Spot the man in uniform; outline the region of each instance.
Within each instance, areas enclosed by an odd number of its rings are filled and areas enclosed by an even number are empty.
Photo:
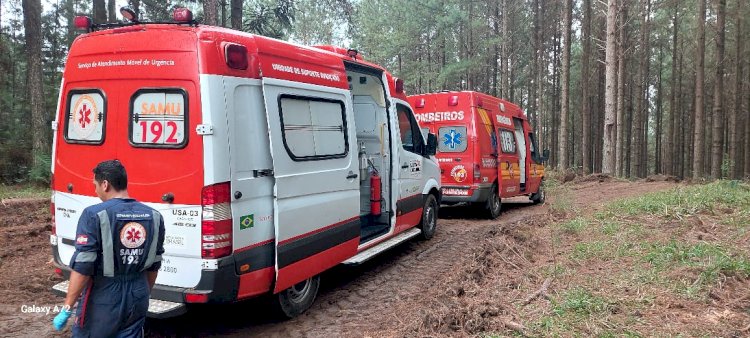
[[[59,331],[64,327],[71,314],[70,308],[78,301],[73,337],[142,337],[149,301],[150,291],[154,284],[161,264],[164,236],[164,222],[159,212],[129,197],[127,190],[127,175],[124,167],[117,159],[99,163],[93,170],[95,190],[102,203],[85,208],[77,224],[75,251],[70,261],[71,275],[63,310],[53,320],[54,327]]]

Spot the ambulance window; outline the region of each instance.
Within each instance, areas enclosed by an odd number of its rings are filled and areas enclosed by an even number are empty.
[[[439,142],[438,147],[439,152],[464,152],[467,148],[467,136],[466,138],[467,128],[464,126],[450,126],[446,127],[440,127],[438,133]]]
[[[284,144],[291,158],[296,161],[327,159],[345,157],[348,151],[348,144],[346,136],[345,106],[342,101],[319,98],[282,95],[279,101],[280,105],[281,125]]]
[[[501,149],[503,153],[514,154],[516,153],[516,146],[514,134],[512,131],[501,129],[499,129],[501,141]]]
[[[397,114],[402,144],[404,149],[410,152],[421,154],[424,144],[421,131],[409,108],[401,104],[397,104]]]
[[[180,89],[140,89],[131,98],[129,132],[130,142],[134,147],[183,148],[187,142],[187,102],[187,93]]]
[[[65,122],[65,130],[64,137],[67,143],[94,144],[102,144],[104,139],[106,115],[106,100],[103,94],[100,90],[92,89],[86,90],[71,90],[68,94]]]

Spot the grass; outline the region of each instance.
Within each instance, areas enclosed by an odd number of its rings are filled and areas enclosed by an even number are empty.
[[[580,217],[564,222],[559,225],[561,229],[565,232],[573,234],[581,232],[589,226],[589,222],[587,219]]]
[[[22,185],[0,185],[0,199],[21,198],[49,198],[51,193],[49,187],[43,187],[38,185],[30,184],[26,184]]]

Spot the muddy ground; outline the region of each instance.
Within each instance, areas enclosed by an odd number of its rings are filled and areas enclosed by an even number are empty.
[[[570,288],[562,281],[550,280],[541,272],[558,265],[562,253],[572,245],[575,238],[566,239],[562,244],[552,239],[551,225],[595,212],[608,202],[620,198],[673,188],[677,183],[664,181],[632,183],[597,177],[591,177],[565,183],[564,194],[550,194],[545,205],[533,205],[523,199],[503,203],[503,214],[496,220],[484,220],[466,207],[446,207],[441,210],[436,236],[428,242],[410,241],[358,267],[337,267],[323,274],[320,293],[312,308],[300,317],[285,322],[270,317],[263,300],[218,306],[194,306],[186,315],[166,320],[148,320],[145,335],[152,337],[190,336],[195,337],[211,336],[358,337],[410,336],[471,336],[486,334],[503,336],[516,334],[537,335],[524,321],[551,310],[549,297],[556,291]],[[50,324],[54,314],[22,313],[22,305],[54,306],[62,301],[48,291],[58,281],[49,262],[49,221],[47,201],[7,202],[0,206],[0,297],[0,336],[45,336],[53,334]],[[641,313],[643,326],[680,327],[686,317],[674,315],[668,309],[677,305],[681,312],[699,312],[707,309],[694,309],[708,304],[689,304],[678,299],[661,299],[649,312]],[[750,315],[735,317],[737,327],[750,325]],[[740,288],[750,286],[747,280],[740,280],[736,286],[738,294],[748,294]],[[570,333],[588,336],[596,333],[573,327]],[[725,302],[737,301],[736,295],[730,294]],[[590,266],[592,275],[603,266]]]

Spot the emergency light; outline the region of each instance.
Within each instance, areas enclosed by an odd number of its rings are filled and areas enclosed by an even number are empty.
[[[478,107],[482,107],[483,105],[483,101],[481,97],[478,97],[477,99],[477,103],[476,103]]]
[[[92,20],[90,17],[86,16],[76,16],[74,19],[74,26],[78,29],[84,29],[88,31],[90,31],[92,24]]]
[[[394,83],[395,81],[395,89],[396,93],[403,93],[404,91],[404,84],[403,80],[399,78],[395,78]]]
[[[248,67],[248,62],[247,49],[245,46],[236,44],[227,44],[225,48],[225,59],[226,63],[229,67],[233,69],[246,70]]]
[[[448,104],[450,106],[457,106],[458,104],[458,96],[456,95],[454,95],[449,97]]]
[[[176,8],[173,12],[173,21],[183,23],[188,23],[193,21],[193,15],[191,11],[189,9],[185,8]]]
[[[421,98],[417,101],[416,106],[418,108],[424,108],[425,106],[426,100],[423,98]]]

